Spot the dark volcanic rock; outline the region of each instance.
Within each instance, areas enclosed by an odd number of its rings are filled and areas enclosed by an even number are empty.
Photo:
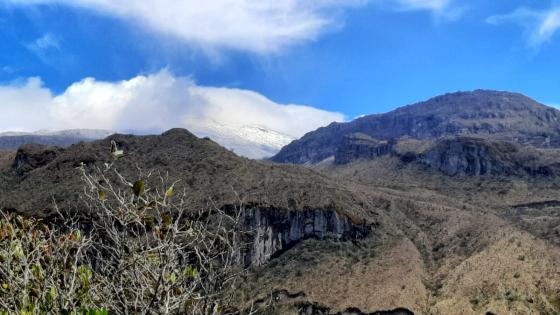
[[[359,133],[346,135],[341,145],[337,148],[335,156],[335,164],[346,164],[358,159],[370,159],[389,154],[393,145],[393,141],[379,141],[370,137],[367,135]]]
[[[238,207],[241,203],[246,210],[248,230],[255,232],[249,242],[255,245],[244,253],[244,261],[249,265],[262,265],[271,257],[287,249],[306,238],[323,238],[330,235],[343,240],[352,240],[368,235],[372,224],[364,219],[365,212],[374,212],[363,195],[308,168],[260,162],[239,157],[210,140],[200,139],[185,130],[174,129],[157,136],[142,136],[114,135],[104,140],[74,145],[66,149],[37,145],[25,145],[19,149],[11,168],[0,171],[0,209],[10,209],[24,214],[50,220],[54,214],[54,201],[59,209],[76,213],[78,218],[87,224],[96,217],[81,199],[83,185],[78,166],[83,166],[86,173],[105,168],[106,163],[113,163],[120,174],[133,181],[142,176],[136,166],[140,166],[145,170],[168,174],[170,182],[176,182],[175,191],[187,191],[187,211],[202,211],[210,206],[226,210]],[[110,154],[111,141],[115,141],[120,149],[124,150],[124,157],[115,160]],[[160,179],[155,177],[143,178],[149,186],[161,185]],[[131,189],[124,184],[117,189]],[[114,186],[120,182],[115,179]]]
[[[420,103],[399,108],[391,112],[366,116],[347,123],[334,123],[307,134],[283,148],[272,160],[277,162],[302,164],[303,163],[317,163],[336,154],[336,149],[342,146],[347,135],[355,133],[362,133],[380,141],[407,136],[418,139],[435,139],[447,136],[462,135],[478,135],[493,139],[533,145],[539,147],[560,147],[560,111],[537,102],[520,94],[494,91],[477,90],[473,92],[461,92],[442,95]]]

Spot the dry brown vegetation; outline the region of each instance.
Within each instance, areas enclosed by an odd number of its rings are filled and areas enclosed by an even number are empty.
[[[386,197],[390,205],[386,212],[398,228],[420,253],[422,263],[418,265],[424,275],[422,282],[429,298],[409,308],[420,314],[480,314],[488,311],[497,314],[556,314],[560,312],[557,302],[560,291],[560,251],[558,239],[559,208],[557,203],[531,205],[535,202],[557,199],[559,180],[555,177],[497,177],[493,176],[475,177],[464,176],[450,177],[438,172],[431,172],[415,165],[405,164],[394,158],[383,157],[372,161],[363,161],[344,166],[321,166],[324,172],[341,179],[354,181],[357,186],[366,186],[382,199]],[[407,267],[395,265],[398,274],[406,274]],[[410,251],[402,250],[398,256],[411,258]],[[382,305],[374,304],[365,310],[378,309]],[[409,298],[403,295],[399,299],[406,302]],[[519,208],[517,204],[526,204]],[[376,295],[380,293],[366,291]]]
[[[246,243],[242,223],[242,208],[228,214],[218,209],[209,208],[192,211],[187,209],[188,200],[184,192],[175,191],[175,182],[170,182],[164,177],[159,177],[160,186],[147,186],[147,181],[153,174],[140,173],[137,181],[130,182],[113,169],[111,164],[91,173],[80,167],[84,184],[83,196],[86,201],[82,209],[93,218],[87,223],[77,220],[72,213],[59,212],[60,218],[49,226],[40,220],[0,211],[0,314],[120,314],[235,314],[233,296],[243,272],[240,255]],[[250,306],[246,314],[256,314],[257,310]],[[110,180],[109,174],[115,174],[119,181]]]
[[[0,170],[8,168],[12,165],[15,155],[15,151],[1,150],[0,151]]]
[[[264,205],[293,211],[334,207],[360,222],[373,224],[373,232],[365,239],[344,242],[334,238],[308,239],[275,257],[267,265],[252,268],[235,295],[235,302],[246,308],[257,299],[267,300],[279,289],[295,295],[279,303],[276,314],[295,313],[293,306],[300,302],[316,303],[329,307],[333,313],[353,306],[367,312],[405,307],[419,314],[483,314],[488,311],[497,314],[558,314],[560,310],[560,229],[560,203],[537,203],[557,200],[560,180],[555,177],[516,176],[512,177],[485,176],[477,177],[459,176],[451,177],[390,156],[338,166],[325,162],[314,170],[298,166],[278,165],[239,158],[208,140],[200,140],[183,131],[172,131],[161,137],[112,136],[130,157],[117,160],[114,164],[126,178],[137,172],[136,163],[169,175],[170,182],[181,179],[175,188],[185,190],[193,207],[212,205],[219,209],[224,205],[242,203]],[[81,202],[76,187],[83,185],[74,179],[81,161],[85,163],[85,171],[92,170],[110,161],[109,139],[89,144],[80,144],[63,151],[47,164],[19,175],[12,169],[5,170],[0,177],[0,202],[32,213],[40,206],[39,216],[48,217],[50,200],[54,196],[62,207],[66,201]],[[426,150],[425,143],[409,139],[404,149]],[[21,200],[33,190],[37,199]],[[147,179],[146,185],[158,184]],[[554,162],[555,152],[548,156]],[[119,179],[109,174],[108,180]]]
[[[335,208],[343,212],[363,217],[364,212],[369,210],[364,205],[365,196],[361,192],[337,183],[328,177],[312,170],[296,166],[259,162],[239,157],[208,139],[199,139],[187,131],[177,129],[166,132],[161,136],[142,136],[115,135],[103,140],[90,143],[80,143],[60,152],[48,163],[19,174],[15,168],[0,173],[0,203],[5,208],[13,208],[38,216],[47,217],[53,213],[52,200],[55,199],[61,208],[71,207],[79,202],[79,192],[77,188],[82,186],[76,169],[83,162],[88,170],[94,167],[103,167],[104,163],[111,163],[113,159],[108,149],[113,139],[126,153],[126,157],[113,162],[126,178],[136,176],[138,165],[147,170],[157,170],[162,174],[168,174],[170,181],[180,180],[177,184],[177,189],[188,191],[192,207],[204,207],[210,204],[220,207],[226,205],[237,204],[241,197],[243,204],[256,204],[294,210],[308,208]],[[21,152],[29,156],[42,154],[39,152]],[[31,190],[34,194],[34,198],[27,198]]]

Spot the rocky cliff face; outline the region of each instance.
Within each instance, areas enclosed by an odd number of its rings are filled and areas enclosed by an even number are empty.
[[[245,265],[261,265],[265,263],[272,257],[288,249],[302,240],[308,238],[324,238],[328,236],[339,239],[348,240],[366,237],[374,227],[362,224],[354,223],[347,216],[339,214],[335,209],[311,209],[300,211],[292,211],[268,208],[255,208],[247,211],[247,225],[253,234],[253,245],[244,256]]]
[[[394,141],[380,141],[372,138],[367,135],[360,133],[347,135],[342,144],[337,148],[335,156],[335,164],[346,164],[358,159],[371,159],[388,154],[391,152]]]
[[[518,165],[511,161],[510,156],[517,152],[517,148],[511,144],[507,143],[489,143],[480,139],[468,138],[455,138],[441,141],[433,148],[429,150],[418,159],[419,162],[433,168],[441,171],[450,176],[457,175],[464,175],[477,176],[490,174],[491,175],[511,175],[517,170]]]
[[[510,142],[471,137],[449,137],[435,141],[403,139],[387,141],[379,141],[365,135],[347,137],[344,144],[338,148],[335,157],[335,164],[340,165],[347,164],[357,160],[370,160],[389,155],[399,160],[405,164],[417,164],[422,165],[430,169],[440,171],[450,176],[460,175],[469,176],[483,176],[488,175],[505,176],[518,175],[541,176],[552,176],[560,171],[560,151],[556,149],[539,149],[529,146],[524,146]]]
[[[438,141],[432,148],[417,156],[416,161],[451,176],[458,175],[476,176],[489,175],[498,175],[502,176],[517,175],[544,176],[552,176],[556,171],[557,165],[548,163],[544,157],[548,153],[529,147],[523,147],[509,142],[499,141],[490,141],[485,139],[465,137],[457,137]]]
[[[437,139],[448,136],[474,135],[542,147],[560,147],[560,111],[541,104],[521,94],[495,91],[478,90],[471,92],[461,92],[442,95],[420,103],[402,107],[387,113],[366,116],[347,123],[335,123],[312,132],[284,147],[272,160],[277,162],[302,164],[307,163],[317,163],[335,154],[337,149],[343,144],[347,135],[361,133],[379,140],[385,140],[407,136],[417,139]]]

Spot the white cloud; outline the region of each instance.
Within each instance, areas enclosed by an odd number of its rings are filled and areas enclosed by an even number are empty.
[[[46,64],[50,64],[54,62],[59,55],[60,51],[60,45],[61,41],[59,37],[54,35],[50,33],[47,33],[33,41],[25,44],[25,47],[34,54],[41,60]]]
[[[466,7],[457,5],[457,0],[374,0],[373,2],[381,7],[399,12],[420,11],[431,13],[431,15],[439,20],[441,19],[446,20],[456,20],[460,18],[465,11]]]
[[[450,4],[452,0],[396,0],[397,3],[403,8],[411,10],[422,10],[441,11],[447,8]]]
[[[48,33],[39,38],[32,42],[27,44],[28,48],[36,50],[60,49],[59,43],[59,39],[52,34]]]
[[[206,1],[194,0],[45,0],[0,0],[2,2],[17,5],[60,4],[92,10],[99,13],[126,19],[161,33],[173,36],[206,49],[222,48],[253,51],[259,53],[277,52],[288,46],[315,39],[328,28],[338,24],[337,13],[344,9],[366,3],[367,0],[213,0]]]
[[[538,46],[551,40],[552,38],[560,28],[560,6],[556,5],[547,10],[534,10],[526,8],[519,8],[509,14],[492,16],[487,19],[487,22],[494,25],[501,25],[507,23],[514,23],[522,25],[526,30],[527,41],[532,46]]]
[[[152,75],[135,77],[129,80],[118,82],[103,82],[90,78],[74,83],[59,95],[55,95],[48,89],[42,86],[41,79],[31,78],[22,84],[15,84],[0,86],[0,131],[31,131],[45,129],[51,130],[80,128],[103,129],[144,133],[149,132],[159,132],[175,127],[183,127],[201,133],[211,133],[204,129],[217,124],[232,129],[250,126],[260,126],[293,137],[300,137],[305,133],[334,121],[344,121],[344,115],[307,106],[278,104],[255,92],[247,90],[199,86],[189,78],[175,76],[164,70]]]

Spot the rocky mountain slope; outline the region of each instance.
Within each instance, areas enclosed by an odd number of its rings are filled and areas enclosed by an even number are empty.
[[[377,289],[389,293],[385,298],[403,301],[403,296],[398,293],[397,283],[404,284],[400,289],[412,296],[427,298],[425,302],[407,300],[410,305],[424,305],[424,308],[411,308],[419,314],[517,314],[557,314],[560,310],[558,296],[560,290],[553,288],[560,280],[560,229],[560,214],[557,193],[560,182],[556,176],[507,174],[475,176],[465,174],[451,176],[446,173],[417,163],[405,162],[397,156],[385,155],[372,159],[363,159],[344,164],[331,164],[318,166],[329,176],[367,186],[370,190],[392,195],[386,211],[405,236],[400,240],[394,236],[383,245],[390,247],[383,256],[373,255],[374,263],[369,263],[363,256],[348,264],[345,281],[329,281],[323,287],[340,288],[320,293],[325,298],[334,291],[348,299],[368,299],[367,294],[360,295],[360,290],[348,289],[352,292],[345,296],[342,288],[365,288],[361,278],[376,279],[380,282],[398,279],[395,284],[383,283]],[[305,280],[309,280],[330,269],[330,265],[319,263],[321,270]],[[544,279],[541,274],[547,274],[550,278]],[[356,301],[355,306],[364,307]],[[409,273],[402,273],[405,268]]]
[[[103,169],[106,163],[114,163],[114,167],[123,175],[133,181],[142,179],[157,186],[159,179],[154,177],[145,179],[145,173],[154,170],[172,182],[177,181],[176,190],[187,190],[191,209],[195,210],[210,206],[225,208],[243,205],[251,209],[250,227],[255,230],[258,241],[245,258],[248,264],[259,265],[265,263],[270,257],[305,238],[314,237],[322,238],[325,234],[332,234],[344,240],[367,236],[377,221],[365,214],[377,211],[374,206],[364,206],[368,198],[362,191],[333,182],[327,177],[308,169],[290,166],[280,166],[239,157],[208,139],[199,139],[184,129],[173,129],[159,136],[114,135],[103,140],[73,145],[66,149],[35,144],[25,145],[19,148],[10,165],[0,173],[0,208],[48,219],[54,217],[55,204],[59,209],[72,211],[87,221],[91,214],[84,211],[85,205],[80,199],[83,188],[78,167],[84,165],[88,170]],[[115,141],[118,147],[125,152],[125,156],[116,160],[110,155],[111,141]],[[137,166],[142,166],[144,173],[139,172]]]
[[[0,207],[28,215],[49,218],[53,215],[53,200],[60,207],[89,217],[80,198],[83,188],[77,167],[83,164],[89,172],[110,162],[126,177],[132,180],[145,177],[137,167],[169,175],[171,181],[180,180],[176,191],[186,190],[194,210],[211,205],[225,209],[244,203],[250,209],[248,224],[254,232],[254,243],[244,260],[252,266],[238,293],[238,303],[255,303],[275,298],[270,314],[416,314],[524,314],[531,313],[554,314],[560,294],[560,250],[555,240],[554,220],[558,220],[555,204],[540,206],[532,203],[552,199],[559,184],[554,176],[482,177],[467,176],[460,179],[414,162],[404,162],[400,156],[387,154],[383,147],[389,147],[398,154],[429,152],[434,144],[421,141],[397,142],[372,140],[363,136],[356,137],[360,145],[379,147],[368,159],[352,159],[346,164],[325,164],[318,170],[292,165],[277,165],[264,161],[254,161],[239,157],[208,139],[200,139],[185,130],[175,129],[158,136],[113,135],[103,140],[73,145],[65,149],[36,145],[25,146],[7,156],[11,161],[0,173]],[[110,141],[115,141],[126,156],[116,160],[110,154]]]
[[[344,144],[345,137],[351,134],[360,133],[380,141],[407,136],[417,139],[436,139],[447,136],[462,135],[475,135],[497,140],[502,140],[548,148],[560,146],[560,111],[541,104],[525,96],[515,93],[481,90],[470,92],[460,92],[442,95],[416,104],[402,107],[387,113],[364,116],[348,123],[335,123],[312,132],[284,147],[272,160],[277,162],[302,164],[307,163],[315,164],[334,155],[339,147]]]
[[[376,246],[369,244],[353,248],[333,246],[326,249],[314,249],[314,254],[307,256],[304,248],[286,260],[277,262],[272,269],[259,276],[270,288],[279,282],[292,293],[302,290],[328,305],[348,306],[353,305],[363,310],[380,300],[392,301],[384,306],[405,306],[419,314],[554,314],[560,313],[560,291],[556,287],[560,281],[560,203],[557,197],[560,155],[559,146],[559,111],[536,102],[520,94],[490,91],[447,94],[384,114],[367,116],[348,123],[334,124],[310,133],[286,146],[271,160],[287,163],[306,164],[338,180],[351,182],[387,201],[384,212],[394,224],[395,233]],[[300,261],[313,264],[312,270],[281,279],[274,275],[295,268],[297,255],[303,256]],[[322,273],[335,274],[326,280]],[[346,253],[332,257],[328,252]],[[345,255],[352,257],[345,260],[338,258]]]
[[[200,139],[184,129],[173,129],[159,136],[113,135],[103,140],[76,144],[66,148],[53,147],[42,145],[25,145],[18,150],[10,168],[2,173],[0,184],[3,193],[0,200],[4,208],[11,207],[28,211],[49,212],[53,196],[56,200],[66,200],[82,187],[76,168],[83,163],[89,167],[100,167],[107,163],[112,163],[127,176],[134,177],[140,176],[135,165],[141,165],[144,170],[156,169],[163,174],[168,173],[172,180],[181,180],[179,188],[187,187],[194,204],[205,205],[211,198],[223,205],[236,203],[239,198],[246,203],[255,203],[285,208],[319,208],[334,207],[359,210],[360,206],[355,206],[357,197],[345,188],[338,186],[327,177],[305,168],[290,166],[281,166],[242,158],[225,149],[209,139]],[[125,158],[114,160],[110,153],[111,141],[115,141],[118,147],[125,151]],[[30,190],[34,190],[34,198],[22,198]],[[324,194],[310,193],[324,190]],[[72,203],[77,200],[67,200]]]

